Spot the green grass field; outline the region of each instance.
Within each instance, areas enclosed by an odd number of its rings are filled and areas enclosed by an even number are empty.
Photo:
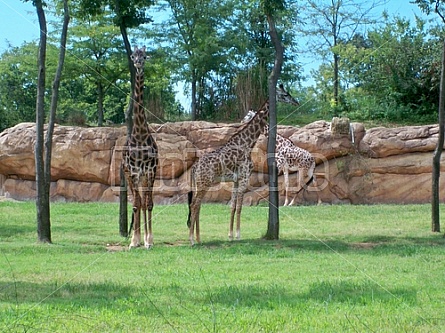
[[[445,241],[442,235],[430,233],[430,205],[390,206],[319,206],[286,207],[280,209],[280,241],[261,241],[267,226],[267,207],[243,207],[241,231],[242,241],[227,241],[229,206],[205,204],[201,210],[201,245],[189,247],[186,223],[187,205],[154,206],[154,248],[150,251],[143,248],[127,250],[129,241],[118,236],[118,204],[52,204],[52,245],[37,244],[34,203],[0,202],[0,330],[7,332],[393,332],[445,332]]]

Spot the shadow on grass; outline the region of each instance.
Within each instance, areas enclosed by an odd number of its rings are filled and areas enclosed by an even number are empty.
[[[304,296],[305,299],[310,299],[323,302],[346,302],[356,304],[366,305],[373,302],[401,302],[413,305],[416,303],[417,297],[416,289],[403,288],[385,289],[368,280],[361,282],[341,281],[333,283],[328,281],[314,283],[310,286],[309,290]]]
[[[219,240],[201,243],[198,247],[209,249],[224,249],[230,251],[232,250],[238,252],[245,252],[245,254],[257,254],[263,252],[268,252],[275,249],[281,250],[279,249],[295,250],[318,251],[316,252],[326,251],[331,252],[332,250],[339,251],[343,251],[348,250],[348,244],[341,241],[331,240],[327,241],[309,240],[275,240],[273,241],[261,239],[246,239],[248,240],[232,241],[225,241]]]
[[[36,232],[36,225],[31,223],[30,224],[24,225],[25,224],[15,225],[11,224],[5,225],[2,226],[2,230],[0,236],[0,241],[3,239],[11,238],[16,237],[20,237],[20,235],[27,234],[31,234]]]
[[[23,304],[32,305],[48,305],[64,308],[69,308],[76,307],[81,308],[108,309],[113,308],[120,312],[127,311],[137,315],[152,315],[156,312],[150,305],[150,300],[145,292],[139,287],[125,286],[112,283],[75,283],[73,282],[65,283],[59,286],[56,282],[52,283],[36,283],[20,281],[8,282],[0,282],[0,298],[3,303],[8,303],[14,306]],[[145,302],[144,306],[139,306]]]
[[[131,322],[126,322],[125,318],[153,318],[161,313],[153,304],[157,301],[151,293],[155,290],[151,287],[129,286],[112,283],[69,282],[59,286],[55,283],[36,283],[20,281],[8,282],[0,282],[0,307],[3,311],[0,315],[0,326],[5,325],[4,332],[51,331],[44,323],[49,322],[57,327],[67,327],[67,333],[71,331],[70,326],[74,327],[83,332],[103,332],[120,331],[127,332],[131,331]],[[93,329],[92,325],[101,325],[102,329]],[[108,313],[113,313],[113,319],[108,318]],[[104,317],[98,321],[97,317]],[[161,291],[167,294],[169,291]]]
[[[309,286],[308,290],[304,292],[274,284],[268,286],[252,285],[230,285],[210,290],[212,302],[223,304],[227,306],[238,306],[271,309],[282,305],[293,306],[305,304],[309,301],[326,304],[335,302],[365,305],[375,302],[403,302],[411,305],[416,303],[416,290],[407,288],[385,289],[369,281],[341,281],[335,282],[325,281],[313,283]],[[0,282],[0,297],[3,303],[9,303],[13,306],[21,304],[49,304],[56,307],[67,308],[75,307],[99,309],[104,308],[122,312],[130,311],[134,315],[155,315],[157,311],[150,302],[157,302],[156,298],[152,300],[147,296],[153,291],[143,288],[118,285],[111,283],[69,283],[59,287],[49,284],[18,281],[14,283]],[[207,297],[199,298],[177,285],[173,288],[169,286],[158,288],[157,293],[170,294],[172,302],[179,301],[184,304],[193,304],[197,302],[207,303],[211,300]],[[171,290],[159,290],[168,288]]]
[[[436,236],[434,235],[430,237],[421,237],[417,238],[409,237],[372,236],[358,241],[344,241],[332,239],[318,239],[310,240],[306,239],[284,240],[276,240],[252,239],[237,241],[215,241],[205,242],[197,246],[198,248],[211,249],[222,249],[244,254],[258,254],[264,252],[270,252],[274,250],[301,251],[326,252],[337,252],[341,253],[351,251],[372,254],[398,254],[403,256],[410,255],[427,248],[441,247],[445,247],[445,239],[440,235]]]
[[[272,309],[279,306],[285,305],[293,307],[306,304],[311,301],[317,303],[321,303],[327,306],[331,303],[347,303],[355,305],[368,305],[375,302],[384,303],[405,303],[413,306],[417,301],[416,296],[416,290],[404,288],[389,289],[383,289],[379,286],[368,281],[358,282],[341,281],[333,283],[325,281],[311,284],[308,291],[299,293],[298,291],[288,289],[275,285],[268,287],[254,286],[250,285],[240,287],[236,286],[232,286],[221,288],[215,291],[214,298],[215,302],[222,303],[228,306],[239,306]]]

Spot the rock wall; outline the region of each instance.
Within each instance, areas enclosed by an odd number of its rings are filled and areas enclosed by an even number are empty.
[[[352,122],[349,133],[332,134],[330,122],[318,121],[303,127],[279,126],[278,133],[289,138],[297,145],[311,152],[317,159],[317,187],[312,186],[298,197],[298,203],[317,203],[318,199],[325,203],[425,203],[431,200],[431,182],[432,156],[438,136],[438,125],[391,128],[373,128],[367,131],[362,124]],[[51,198],[55,201],[96,201],[117,202],[120,189],[119,171],[122,151],[126,133],[126,127],[82,128],[56,125],[53,140]],[[205,122],[177,122],[151,126],[159,148],[160,165],[155,183],[154,196],[155,204],[184,203],[189,189],[190,168],[196,159],[207,151],[215,149],[228,140],[238,129],[239,124],[224,124]],[[0,133],[0,193],[18,200],[34,199],[35,195],[35,172],[34,161],[35,123],[23,123]],[[248,205],[255,205],[268,199],[266,153],[267,139],[261,135],[252,154],[254,169],[244,201]],[[205,196],[206,201],[227,203],[230,199],[232,183],[221,183],[212,187]],[[297,174],[290,175],[290,183],[296,186]],[[442,198],[445,193],[444,184],[441,178]],[[278,181],[282,185],[282,175]],[[284,196],[279,199],[284,203]]]

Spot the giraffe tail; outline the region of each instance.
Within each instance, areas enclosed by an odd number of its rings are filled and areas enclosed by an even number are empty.
[[[301,192],[303,190],[307,190],[308,185],[310,185],[315,179],[315,178],[313,174],[310,179],[296,192],[297,194]]]
[[[188,203],[189,211],[188,216],[187,225],[190,229],[191,223],[191,208],[190,206],[192,201],[193,195],[193,191],[189,191],[188,194]]]

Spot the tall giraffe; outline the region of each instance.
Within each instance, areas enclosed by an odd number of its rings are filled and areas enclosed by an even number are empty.
[[[144,65],[147,58],[145,50],[145,46],[140,49],[136,46],[131,57],[136,70],[135,82],[133,96],[134,101],[133,105],[133,126],[131,134],[127,140],[123,152],[123,168],[128,185],[133,197],[132,221],[133,229],[133,234],[129,248],[141,246],[140,214],[142,209],[144,224],[144,246],[148,249],[153,246],[152,221],[153,197],[153,187],[158,161],[158,149],[155,141],[150,132],[147,122],[143,105],[144,73]]]
[[[289,196],[289,171],[298,171],[298,186],[294,196],[289,205],[293,205],[298,193],[313,181],[316,187],[316,178],[314,174],[314,170],[316,165],[315,159],[310,152],[297,146],[289,139],[282,136],[277,133],[276,140],[275,156],[277,165],[278,173],[283,172],[285,189],[285,201],[284,206],[288,206]],[[242,123],[247,123],[255,116],[255,112],[250,109],[242,121]],[[268,136],[269,131],[269,127],[268,125],[264,127],[264,135]],[[317,200],[320,204],[320,199]]]
[[[202,156],[193,166],[191,172],[191,190],[188,195],[189,211],[187,224],[189,228],[189,239],[192,245],[194,245],[194,231],[196,227],[196,242],[200,242],[199,216],[202,199],[210,186],[216,182],[225,181],[229,181],[233,182],[231,201],[231,214],[229,228],[229,239],[233,240],[233,229],[235,214],[237,223],[236,232],[236,238],[240,240],[240,219],[243,199],[253,167],[253,163],[251,157],[251,152],[257,140],[267,123],[267,119],[269,112],[269,103],[265,102],[263,106],[254,115],[250,121],[242,125],[240,129],[221,147]]]

